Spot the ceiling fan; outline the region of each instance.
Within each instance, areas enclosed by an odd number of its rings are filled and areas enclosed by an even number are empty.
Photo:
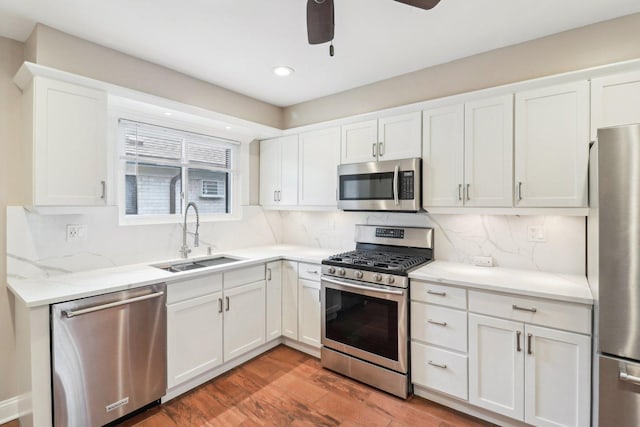
[[[308,40],[309,44],[320,44],[332,41],[334,37],[334,5],[333,0],[307,0],[307,24]],[[437,5],[440,0],[394,0],[401,3],[427,10],[431,9]],[[333,56],[334,52],[333,47],[333,43],[330,46],[330,55]]]

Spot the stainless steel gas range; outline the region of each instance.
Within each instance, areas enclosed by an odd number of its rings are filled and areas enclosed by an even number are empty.
[[[322,337],[321,364],[325,367],[403,398],[407,397],[410,391],[409,370],[409,315],[409,272],[424,265],[433,259],[433,228],[356,225],[356,250],[332,256],[322,261]]]

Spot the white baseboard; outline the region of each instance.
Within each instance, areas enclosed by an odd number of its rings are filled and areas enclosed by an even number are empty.
[[[20,414],[19,407],[20,407],[21,396],[16,396],[9,399],[0,402],[0,425],[19,418]]]

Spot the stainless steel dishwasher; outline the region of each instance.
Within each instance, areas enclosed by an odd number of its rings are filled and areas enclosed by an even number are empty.
[[[166,392],[166,284],[156,284],[149,286],[51,305],[53,416],[55,426],[100,426],[113,421],[161,398]]]

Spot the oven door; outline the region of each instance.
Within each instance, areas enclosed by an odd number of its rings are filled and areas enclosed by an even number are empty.
[[[332,277],[323,276],[321,280],[322,298],[322,310],[321,337],[323,346],[333,349],[401,373],[408,373],[408,359],[407,355],[408,339],[408,321],[407,312],[408,290],[345,279],[338,280]]]

